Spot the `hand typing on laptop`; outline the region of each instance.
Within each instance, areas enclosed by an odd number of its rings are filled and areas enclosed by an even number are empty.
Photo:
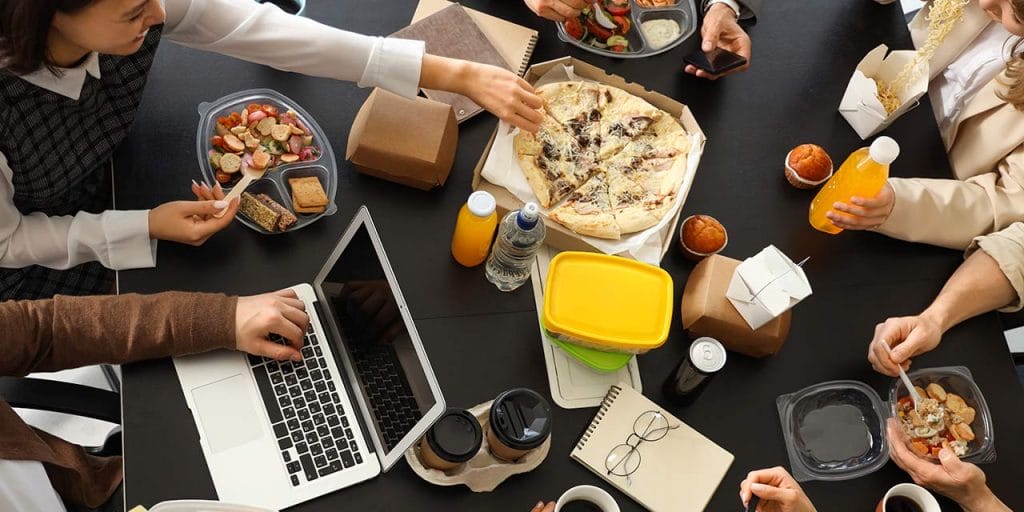
[[[309,320],[304,303],[298,299],[296,292],[290,288],[271,293],[239,298],[236,311],[236,348],[241,351],[279,360],[302,361],[300,352]],[[268,339],[272,332],[288,341],[288,345],[276,343]]]

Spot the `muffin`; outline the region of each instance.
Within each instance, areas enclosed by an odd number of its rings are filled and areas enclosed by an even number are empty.
[[[812,144],[803,144],[796,147],[787,154],[785,165],[785,176],[788,182],[796,188],[805,189],[812,189],[822,184],[831,177],[833,170],[833,164],[828,154],[819,146]]]
[[[726,231],[722,224],[712,217],[705,215],[694,215],[685,219],[680,230],[680,244],[683,251],[689,258],[698,260],[719,252],[726,246],[728,238]]]

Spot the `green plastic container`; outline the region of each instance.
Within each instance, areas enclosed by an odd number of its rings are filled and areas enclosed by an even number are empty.
[[[559,339],[541,325],[541,329],[544,335],[548,340],[573,357],[592,369],[602,372],[613,372],[618,370],[627,365],[635,354],[616,352],[607,352],[585,347],[568,342]]]

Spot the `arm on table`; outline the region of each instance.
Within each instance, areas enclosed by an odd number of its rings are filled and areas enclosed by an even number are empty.
[[[283,70],[316,76],[356,82],[361,87],[380,87],[409,98],[415,97],[420,87],[454,92],[465,95],[503,120],[530,131],[536,130],[543,116],[538,112],[542,102],[526,82],[510,71],[493,66],[425,54],[425,44],[419,41],[366,36],[334,28],[306,18],[287,14],[273,6],[223,0],[167,0],[166,37],[186,46],[216,52]]]
[[[910,358],[933,349],[939,344],[942,335],[950,328],[969,318],[1000,308],[1015,310],[1021,307],[1021,298],[1024,294],[1024,223],[1017,223],[1002,231],[977,239],[968,252],[969,256],[948,281],[930,306],[919,315],[913,317],[891,318],[876,326],[875,335],[870,345],[868,358],[877,371],[892,376],[898,375],[897,364],[909,368]],[[893,347],[891,356],[883,345],[885,342]]]
[[[215,294],[168,292],[152,295],[128,295],[79,297],[61,296],[49,300],[29,301],[9,301],[0,303],[0,325],[4,326],[7,342],[0,344],[0,375],[20,376],[37,371],[53,371],[100,363],[126,363],[148,359],[191,354],[222,348],[232,348],[272,358],[299,360],[303,337],[309,322],[303,304],[291,289],[272,293],[238,298]],[[288,339],[288,346],[267,340],[271,332]]]

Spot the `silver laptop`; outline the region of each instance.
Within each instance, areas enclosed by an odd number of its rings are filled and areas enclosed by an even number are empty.
[[[392,467],[445,410],[445,402],[393,272],[366,207],[361,208],[313,282],[294,286],[311,319],[304,343],[302,363],[280,362],[229,350],[173,359],[175,368],[201,437],[200,441],[220,501],[280,510],[371,478]]]

